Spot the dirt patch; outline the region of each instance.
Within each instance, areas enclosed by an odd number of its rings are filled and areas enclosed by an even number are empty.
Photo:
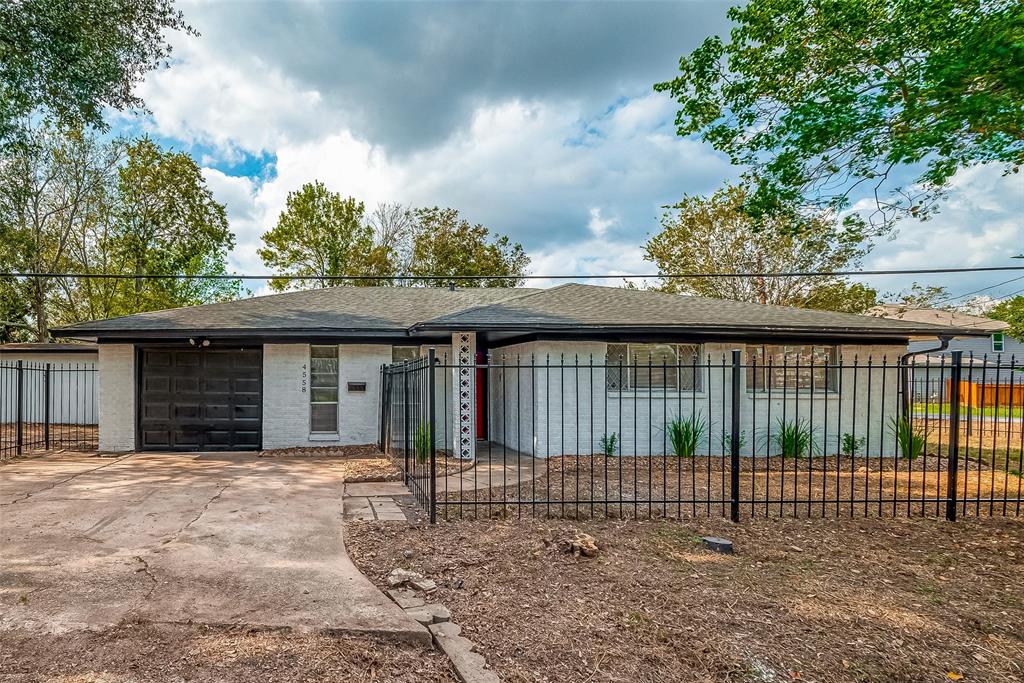
[[[769,519],[734,524],[714,518],[697,524],[668,521],[544,521],[526,519],[506,522],[452,522],[431,528],[361,523],[347,526],[347,549],[362,570],[379,585],[395,566],[419,571],[439,583],[439,598],[505,681],[943,681],[950,671],[968,681],[1022,681],[1024,672],[1024,519],[995,519],[958,521],[890,519],[821,520]],[[596,558],[575,557],[559,542],[581,533],[592,535],[601,549]],[[702,549],[702,535],[724,536],[735,541],[736,556],[718,555]]]
[[[533,462],[524,480],[512,486],[467,491],[439,490],[439,517],[450,518],[537,515],[567,517],[687,517],[728,514],[731,489],[729,457],[723,456],[681,458],[673,456],[620,457],[600,455],[561,456]],[[895,516],[943,514],[947,490],[947,459],[930,454],[914,459],[828,456],[802,458],[742,457],[740,463],[740,514],[746,516]],[[966,456],[961,459],[957,490],[962,514],[983,515],[1020,514],[1024,509],[1024,481],[1014,470],[989,466]]]
[[[87,452],[95,451],[98,447],[98,432],[97,425],[51,424],[49,428],[49,442],[51,451],[61,450]],[[22,424],[22,434],[23,454],[46,452],[46,429],[44,423],[26,422]],[[0,462],[15,457],[17,446],[17,424],[10,422],[0,423]]]
[[[382,458],[386,457],[374,443],[358,445],[311,447],[299,447],[263,450],[258,452],[258,457],[299,457],[303,456],[312,457],[364,458]]]
[[[103,632],[81,632],[57,637],[19,632],[0,632],[0,681],[101,681],[112,683],[144,681],[210,681],[248,682],[256,680],[280,682],[303,681],[456,681],[444,656],[426,648],[398,646],[370,638],[228,630],[194,626],[128,624]]]

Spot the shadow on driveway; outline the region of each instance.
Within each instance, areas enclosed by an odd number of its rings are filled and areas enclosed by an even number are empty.
[[[343,464],[329,459],[261,459],[251,455],[135,454],[115,459],[62,455],[10,463],[0,470],[0,629],[26,629],[57,633],[80,629],[103,629],[126,620],[162,623],[194,623],[378,634],[402,640],[427,642],[429,634],[386,598],[353,566],[345,551],[342,532]]]

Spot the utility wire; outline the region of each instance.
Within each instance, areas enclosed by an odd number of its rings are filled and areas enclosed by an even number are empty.
[[[933,304],[940,304],[978,294],[985,291],[1024,279],[1024,276],[1019,276],[1014,278],[978,289],[967,293],[943,298],[933,302]]]
[[[768,278],[861,276],[1024,271],[1024,266],[988,266],[951,268],[830,271],[752,272],[743,273],[729,272],[696,273],[644,274],[521,275],[434,275],[412,276],[351,275],[341,276],[278,274],[228,274],[206,275],[171,274],[122,274],[116,273],[0,272],[1,278],[73,278],[77,279],[164,280],[282,280],[350,281],[365,280],[388,281],[461,281],[496,280],[570,280],[644,278],[678,279],[689,278],[742,278],[753,277]]]

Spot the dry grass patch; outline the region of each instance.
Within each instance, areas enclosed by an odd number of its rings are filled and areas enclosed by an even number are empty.
[[[935,520],[881,519],[826,520],[766,519],[734,525],[716,518],[695,522],[602,520],[574,522],[525,519],[505,522],[454,522],[416,529],[404,525],[354,524],[348,530],[347,547],[363,571],[379,584],[395,566],[417,570],[439,582],[439,598],[501,676],[508,681],[942,681],[950,671],[970,681],[1024,681],[1024,521],[1015,519],[968,520],[953,524]],[[575,558],[558,542],[579,532],[591,534],[602,548],[597,558]],[[738,554],[724,557],[702,549],[701,535],[722,535],[735,541]]]

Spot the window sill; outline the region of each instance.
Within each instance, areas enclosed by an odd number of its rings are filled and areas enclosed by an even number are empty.
[[[791,391],[785,391],[780,389],[770,392],[756,392],[746,391],[747,396],[755,400],[783,400],[798,399],[803,400],[812,399],[823,399],[832,401],[836,401],[840,399],[840,394],[834,391],[824,392]]]
[[[690,391],[667,391],[659,389],[652,390],[639,388],[634,392],[633,390],[615,391],[607,391],[606,394],[609,399],[625,399],[630,400],[635,397],[638,401],[651,399],[654,400],[672,400],[683,399],[687,400],[700,399],[706,399],[708,396],[707,392],[700,391],[696,392]]]
[[[310,433],[308,437],[309,441],[335,441],[339,440],[340,436],[338,432],[318,432],[314,433]]]

